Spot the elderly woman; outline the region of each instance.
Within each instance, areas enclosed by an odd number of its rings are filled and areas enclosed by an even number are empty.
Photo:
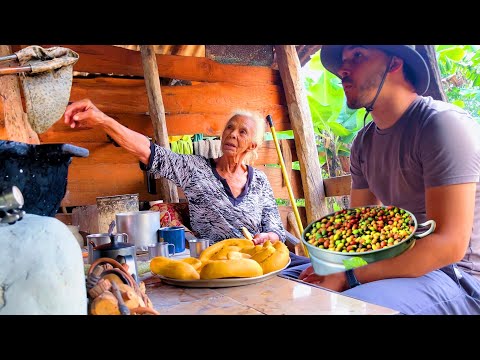
[[[243,226],[254,235],[254,243],[260,244],[268,240],[272,242],[285,241],[285,233],[271,187],[265,174],[247,164],[257,158],[257,152],[263,141],[265,126],[264,120],[256,114],[245,111],[236,111],[227,122],[221,136],[221,147],[223,155],[215,159],[210,159],[197,155],[183,155],[174,153],[168,149],[155,144],[143,135],[127,128],[102,112],[88,98],[70,104],[65,111],[65,123],[72,128],[81,128],[99,126],[121,146],[140,160],[142,169],[148,170],[158,176],[167,178],[183,189],[189,203],[190,219],[192,229],[201,238],[207,238],[216,242],[228,238],[238,238]]]

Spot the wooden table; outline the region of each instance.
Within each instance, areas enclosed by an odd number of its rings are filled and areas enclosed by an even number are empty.
[[[158,277],[145,277],[146,292],[156,309],[163,315],[262,315],[311,315],[383,315],[398,314],[397,311],[368,303],[333,292],[320,287],[311,285],[279,276],[275,276],[263,282],[247,285],[224,288],[188,288],[164,284]]]

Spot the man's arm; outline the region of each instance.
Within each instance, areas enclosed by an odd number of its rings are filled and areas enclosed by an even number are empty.
[[[355,275],[361,284],[388,278],[411,277],[419,277],[429,272],[459,261],[463,258],[469,242],[473,225],[474,210],[475,204],[476,183],[466,183],[426,188],[426,208],[427,218],[435,220],[436,224],[435,232],[423,238],[417,240],[414,246],[396,257],[379,261],[355,269]],[[311,267],[303,271],[299,279],[317,284],[339,292],[349,289],[344,271],[324,276],[315,274]],[[365,200],[369,201],[369,193],[360,191],[360,197]],[[359,197],[355,197],[355,202],[361,206]]]
[[[435,220],[436,224],[435,232],[421,239],[417,240],[414,247],[396,257],[376,262],[364,267],[357,268],[355,272],[356,276],[361,283],[369,282],[387,278],[406,277],[416,277],[421,276],[431,271],[461,260],[464,255],[468,245],[473,225],[476,183],[467,183],[426,188],[426,208],[427,218]]]
[[[370,205],[381,205],[381,203],[369,189],[351,189],[350,198],[350,207],[360,207]]]

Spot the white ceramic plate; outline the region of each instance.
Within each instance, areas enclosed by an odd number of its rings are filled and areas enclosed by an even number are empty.
[[[208,288],[230,287],[247,285],[256,283],[264,281],[273,277],[280,273],[283,270],[290,264],[291,260],[289,258],[289,261],[285,267],[276,271],[263,275],[257,277],[239,278],[224,278],[220,279],[198,280],[183,280],[165,277],[161,275],[153,274],[155,276],[161,279],[165,283],[171,285],[187,287]]]

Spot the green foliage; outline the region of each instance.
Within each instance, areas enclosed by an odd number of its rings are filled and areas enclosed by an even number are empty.
[[[287,130],[285,131],[277,131],[275,132],[277,139],[277,140],[288,139],[294,139],[293,130]],[[264,140],[267,141],[273,140],[273,136],[271,132],[266,132],[265,135]]]
[[[277,206],[290,206],[291,204],[290,200],[288,199],[281,199],[277,198],[276,201]],[[305,199],[297,199],[295,200],[297,207],[305,207]]]
[[[480,123],[480,46],[476,45],[436,45],[437,60],[441,75],[443,88],[449,102],[467,110]]]
[[[365,115],[365,109],[353,110],[348,108],[346,104],[344,92],[339,78],[325,69],[321,63],[320,58],[320,52],[317,52],[311,59],[307,65],[308,72],[305,78],[305,86],[315,132],[318,136],[317,146],[319,153],[323,153],[333,155],[330,148],[325,149],[324,144],[333,142],[333,147],[336,155],[349,156],[350,152],[350,145],[358,131],[363,127],[363,119]],[[324,155],[320,160],[321,165],[325,164],[326,160]],[[372,121],[369,115],[366,122]]]

